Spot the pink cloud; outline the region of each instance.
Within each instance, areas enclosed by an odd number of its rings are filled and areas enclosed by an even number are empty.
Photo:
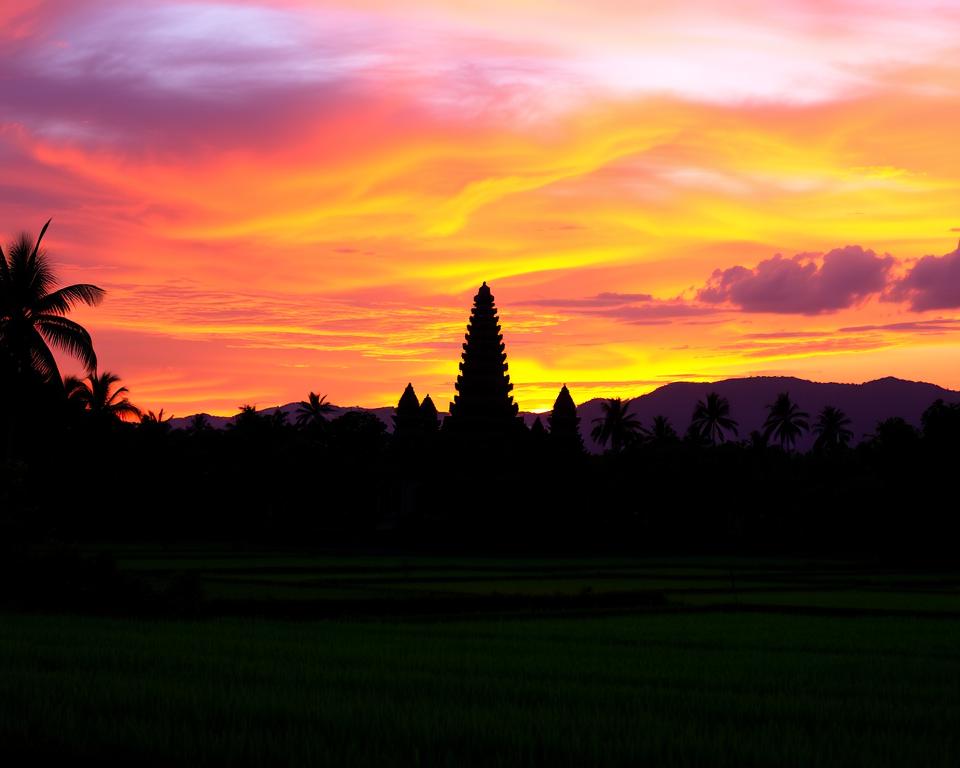
[[[743,311],[811,315],[848,308],[883,290],[894,259],[888,255],[882,256],[856,245],[832,250],[824,255],[820,263],[809,255],[800,254],[788,259],[779,254],[752,267],[737,266],[724,270],[715,270],[709,281],[696,295],[699,300],[709,304],[731,303]]]
[[[892,301],[908,301],[911,309],[918,312],[936,309],[960,308],[960,244],[956,250],[940,257],[928,255],[915,262],[906,275],[892,286],[885,298]]]

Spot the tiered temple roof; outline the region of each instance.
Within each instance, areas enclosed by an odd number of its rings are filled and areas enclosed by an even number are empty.
[[[476,295],[464,342],[459,374],[455,386],[457,392],[450,406],[449,429],[463,432],[499,432],[514,429],[519,425],[518,408],[511,394],[513,387],[507,373],[506,353],[494,299],[490,289],[484,281]]]

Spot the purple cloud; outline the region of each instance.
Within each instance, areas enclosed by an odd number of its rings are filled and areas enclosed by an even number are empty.
[[[913,311],[954,308],[960,307],[960,244],[955,251],[939,257],[931,255],[925,256],[915,263],[904,277],[893,285],[884,298],[890,301],[907,301]]]
[[[85,147],[115,148],[127,154],[167,152],[180,156],[220,149],[282,146],[329,123],[336,132],[340,116],[367,117],[374,127],[408,125],[412,118],[457,117],[475,122],[487,109],[502,115],[529,109],[530,95],[544,91],[552,59],[536,52],[505,49],[496,39],[479,38],[439,20],[414,24],[401,23],[408,15],[343,8],[262,2],[196,2],[181,0],[149,4],[72,0],[68,3],[40,3],[23,14],[33,33],[23,41],[0,38],[0,114],[21,124],[34,136]]]
[[[888,255],[880,256],[859,246],[848,246],[829,251],[819,266],[810,254],[800,254],[788,259],[779,254],[761,262],[754,268],[737,266],[724,270],[715,270],[709,281],[697,294],[698,300],[710,304],[731,302],[743,311],[811,315],[848,308],[883,290],[894,259]]]

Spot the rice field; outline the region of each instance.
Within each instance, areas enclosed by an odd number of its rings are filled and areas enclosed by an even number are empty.
[[[143,765],[501,765],[954,766],[960,764],[960,580],[949,572],[867,569],[843,563],[713,560],[338,558],[195,552],[163,557],[151,552],[130,552],[118,559],[120,568],[155,580],[192,570],[201,581],[205,610],[201,619],[141,619],[56,615],[1,615],[0,623],[0,754],[37,760],[70,758]],[[292,620],[281,615],[288,601],[317,608]],[[331,619],[328,608],[339,604],[346,609]]]

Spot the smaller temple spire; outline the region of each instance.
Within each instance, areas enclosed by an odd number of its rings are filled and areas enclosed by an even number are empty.
[[[415,393],[412,383],[408,383],[401,396],[396,407],[394,417],[394,435],[401,439],[420,432],[420,412],[421,404]]]
[[[584,448],[579,428],[580,417],[578,416],[575,403],[565,383],[561,389],[555,402],[549,420],[551,440],[559,450],[574,453],[583,452]]]
[[[436,432],[439,428],[439,416],[438,411],[431,397],[428,393],[424,398],[420,405],[420,420],[424,430],[428,433]]]
[[[548,438],[548,434],[543,424],[539,415],[538,414],[530,428],[530,435],[535,444],[539,449]]]
[[[411,383],[408,383],[405,388],[398,403],[397,410],[406,409],[418,409],[420,406],[420,402]]]

